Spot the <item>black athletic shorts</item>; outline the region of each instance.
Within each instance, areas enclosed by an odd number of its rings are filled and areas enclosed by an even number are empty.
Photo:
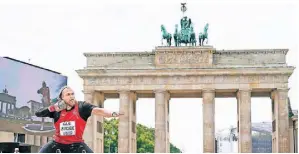
[[[82,143],[64,144],[58,143],[54,141],[51,141],[46,144],[40,149],[39,153],[93,153],[93,152],[86,144],[82,142]]]

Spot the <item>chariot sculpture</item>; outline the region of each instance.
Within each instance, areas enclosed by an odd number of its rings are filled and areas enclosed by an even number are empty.
[[[168,32],[163,24],[161,26],[162,38],[161,43],[163,47],[163,40],[166,40],[167,44],[167,46],[171,46],[172,44],[172,40],[175,40],[174,41],[174,45],[177,46],[181,46],[181,44],[185,44],[185,46],[196,46],[197,42],[196,35],[194,31],[194,27],[191,19],[186,16],[184,16],[185,11],[187,10],[186,3],[181,3],[181,11],[183,12],[183,16],[180,21],[180,23],[179,25],[177,23],[175,26],[175,30],[173,35],[172,34]],[[198,34],[198,40],[199,46],[203,46],[205,42],[205,40],[207,45],[208,39],[208,34],[209,24],[207,23],[204,28],[202,32]],[[179,30],[179,26],[180,25],[180,28]]]

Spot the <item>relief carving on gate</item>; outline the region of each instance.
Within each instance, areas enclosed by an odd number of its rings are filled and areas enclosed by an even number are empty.
[[[172,65],[172,64],[176,65],[180,64],[181,65],[206,65],[212,65],[212,54],[214,53],[207,51],[195,51],[197,52],[189,51],[180,51],[176,52],[157,52],[155,56],[157,66],[158,65]]]

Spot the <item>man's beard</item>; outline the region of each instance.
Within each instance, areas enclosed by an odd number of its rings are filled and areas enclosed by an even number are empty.
[[[75,104],[75,100],[73,99],[71,100],[67,103],[65,104],[69,107],[73,107]]]

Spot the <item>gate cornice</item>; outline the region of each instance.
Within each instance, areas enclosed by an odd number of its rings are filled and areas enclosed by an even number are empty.
[[[294,70],[296,68],[291,66],[287,66],[285,67],[268,67],[270,68],[263,67],[259,68],[255,67],[251,67],[231,68],[225,68],[203,69],[193,69],[188,68],[184,69],[180,68],[180,69],[139,69],[134,70],[116,69],[112,70],[112,69],[107,70],[103,69],[84,69],[78,70],[76,71],[80,77],[84,78],[89,77],[105,77],[110,76],[108,77],[127,76],[206,76],[233,75],[283,75],[290,76]]]

